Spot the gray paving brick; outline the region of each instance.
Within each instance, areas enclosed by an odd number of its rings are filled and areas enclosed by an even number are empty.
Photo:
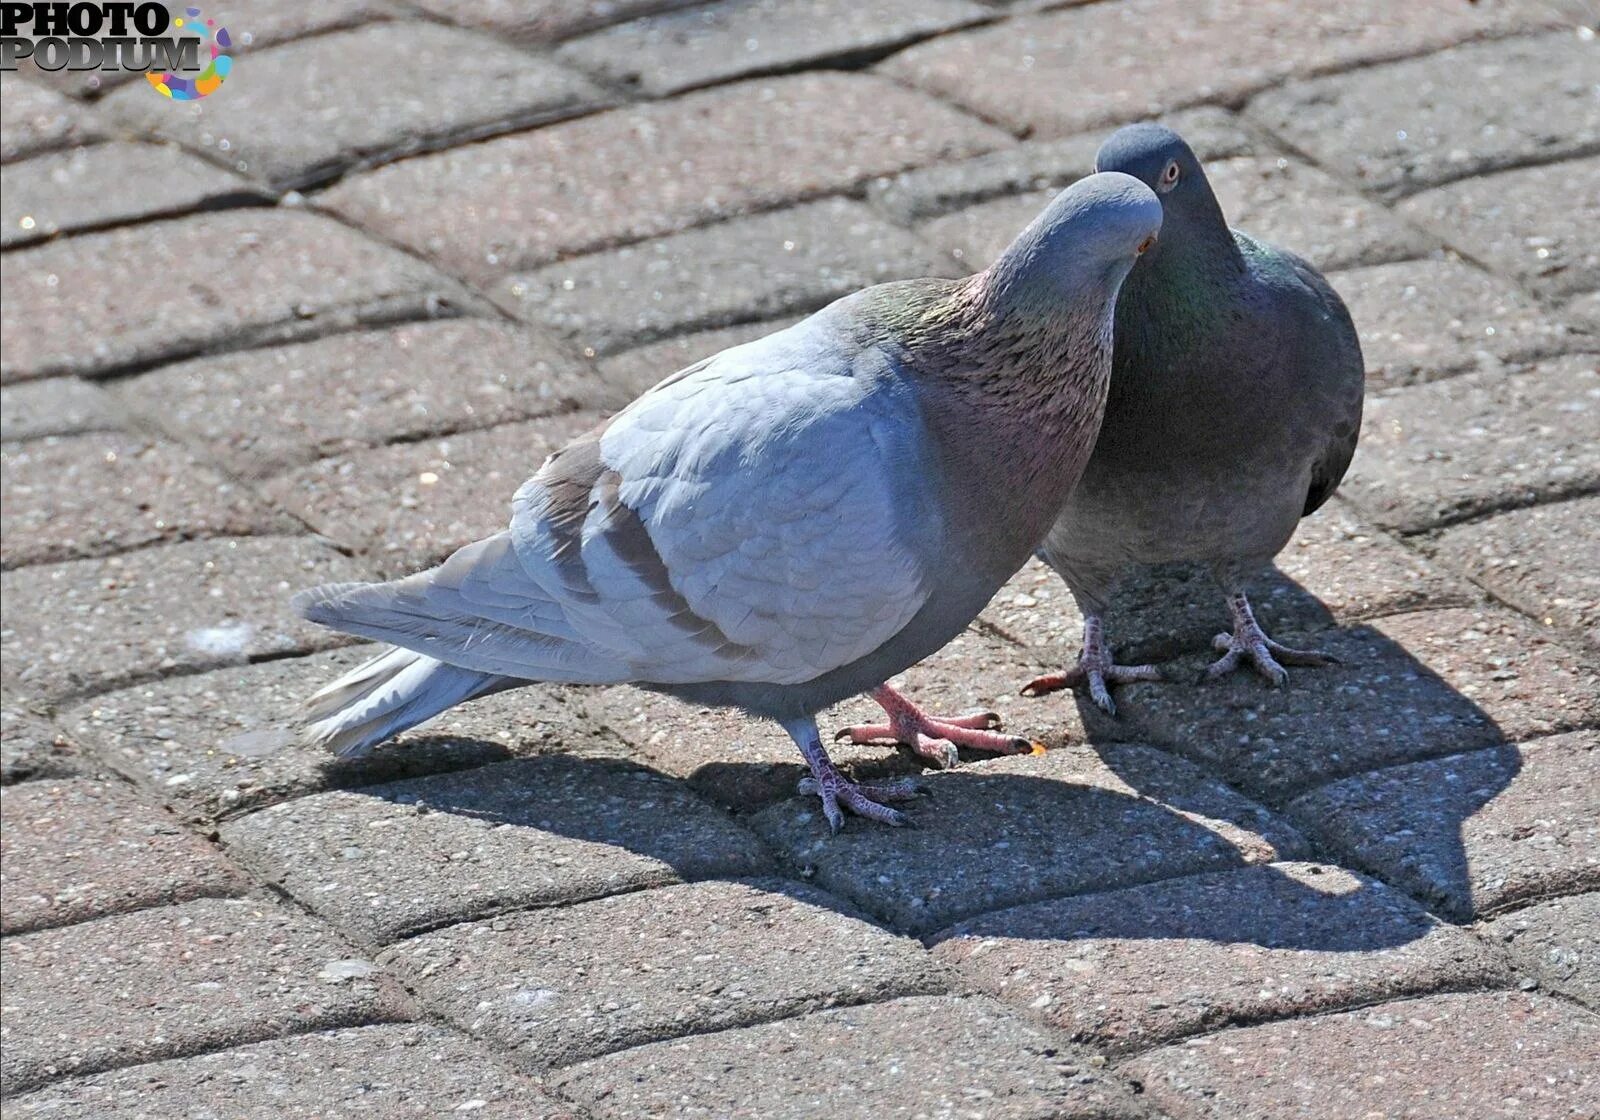
[[[351,788],[545,753],[618,754],[622,745],[592,731],[582,691],[558,686],[532,686],[460,706],[360,759],[340,759],[299,739],[294,728],[302,704],[313,692],[374,654],[374,646],[362,645],[302,658],[282,658],[257,664],[168,679],[102,695],[63,710],[60,721],[74,739],[89,745],[117,771],[156,790],[186,818],[208,823],[292,798],[333,788]]]
[[[1201,102],[1234,100],[1281,79],[1419,52],[1550,18],[1547,14],[1504,5],[1467,7],[1444,0],[1423,0],[1398,6],[1379,0],[1361,0],[1308,15],[1303,4],[1288,0],[1124,0],[1023,17],[988,28],[945,36],[902,52],[881,65],[885,72],[973,109],[985,117],[1050,137],[1112,121],[1133,119]],[[1168,29],[1169,34],[1150,34],[1152,28]]]
[[[753,836],[674,782],[642,767],[614,761],[549,756],[347,792],[324,793],[264,810],[222,827],[224,842],[239,859],[354,936],[375,943],[513,908],[563,904],[677,881],[758,874],[768,869],[767,856]]]
[[[483,280],[569,255],[663,234],[721,217],[847,189],[873,177],[1007,145],[1009,136],[918,94],[867,74],[819,73],[748,81],[654,104],[632,107],[399,164],[347,180],[321,196],[321,203],[442,261],[456,273]]]
[[[142,804],[126,786],[116,783],[76,779],[61,781],[32,781],[0,792],[0,818],[4,825],[0,931],[6,935],[80,922],[107,915],[205,897],[242,893],[248,882],[199,836],[187,831],[163,810]]]
[[[1551,640],[1545,632],[1510,611],[1484,608],[1436,610],[1393,616],[1353,628],[1309,634],[1275,631],[1285,645],[1320,648],[1341,658],[1343,665],[1295,671],[1288,687],[1275,691],[1245,672],[1216,683],[1133,685],[1119,691],[1119,709],[1130,733],[1143,735],[1213,768],[1243,790],[1272,803],[1345,775],[1591,725],[1600,720],[1600,681],[1595,666]],[[1209,651],[1181,659],[1167,674],[1175,681],[1193,680],[1216,653]]]
[[[173,430],[203,442],[209,454],[241,476],[260,477],[320,458],[392,441],[552,415],[578,407],[616,406],[628,399],[603,385],[593,370],[539,330],[490,320],[458,319],[410,324],[191,361],[113,384],[125,402]]]
[[[258,187],[224,169],[213,166],[169,146],[120,141],[41,156],[0,169],[0,246],[8,249],[66,233],[259,201],[265,197]]]
[[[0,75],[0,162],[6,163],[42,152],[91,141],[100,137],[100,130],[92,121],[89,112],[62,95],[11,74]]]
[[[0,429],[5,440],[22,440],[54,435],[67,435],[90,431],[105,431],[122,427],[123,419],[115,402],[102,390],[80,379],[62,377],[0,388]]]
[[[521,315],[573,339],[586,352],[611,353],[681,331],[723,326],[743,319],[768,319],[814,308],[861,287],[893,279],[930,275],[958,275],[963,271],[940,259],[909,233],[887,224],[859,203],[835,198],[691,230],[646,243],[551,265],[534,272],[514,275],[500,285]]]
[[[1600,342],[1600,292],[1592,292],[1573,299],[1558,313],[1558,317],[1568,324],[1570,330],[1581,338],[1589,349],[1595,349]]]
[[[422,22],[383,22],[308,38],[250,56],[247,80],[232,83],[226,95],[177,107],[134,84],[107,97],[108,110],[130,125],[186,145],[231,168],[264,180],[277,189],[300,188],[328,181],[353,166],[377,163],[489,134],[527,127],[605,103],[609,99],[586,78],[545,58],[459,30]],[[451,73],[449,96],[440,96],[439,75]],[[370,80],[375,71],[388,75],[380,84]],[[307,72],[322,75],[322,81],[306,81]]]
[[[1304,849],[1300,836],[1266,811],[1171,754],[1138,745],[1103,744],[1092,749],[1080,746],[974,764],[924,778],[931,798],[914,812],[919,829],[891,829],[856,821],[832,837],[813,797],[768,807],[752,819],[752,827],[821,885],[899,928],[921,933],[939,929],[972,915],[1045,898],[1299,856]]]
[[[6,1010],[0,1065],[7,1094],[61,1078],[271,1038],[307,1030],[353,1025],[397,1017],[403,1007],[397,983],[380,972],[345,980],[318,975],[330,964],[351,959],[351,949],[305,916],[264,901],[207,899],[6,939],[0,946],[7,981]]]
[[[603,1118],[650,1116],[715,1116],[735,1120],[796,1120],[823,1115],[839,1120],[874,1120],[886,1116],[982,1116],[989,1120],[1107,1120],[1134,1115],[1133,1099],[1123,1087],[1091,1066],[1089,1056],[1072,1050],[986,1000],[918,997],[859,1007],[830,1010],[766,1025],[653,1044],[575,1066],[553,1077],[556,1087]]]
[[[916,941],[893,936],[862,920],[819,891],[783,879],[667,886],[562,908],[518,914],[459,926],[411,940],[381,954],[378,962],[402,975],[428,1005],[462,1028],[513,1054],[517,1063],[539,1070],[669,1038],[750,1025],[824,1008],[943,991],[943,975]]]
[[[1452,244],[1498,270],[1513,275],[1542,295],[1553,296],[1590,292],[1600,285],[1600,254],[1590,230],[1592,216],[1600,210],[1600,157],[1504,172],[1449,185],[1404,201],[1399,212],[1436,230]]]
[[[785,317],[773,321],[748,323],[677,336],[624,351],[599,359],[598,365],[602,378],[627,400],[637,397],[674,372],[724,349],[760,338],[792,324],[793,318]]]
[[[990,993],[1085,1044],[1125,1051],[1231,1024],[1320,1013],[1404,995],[1508,982],[1509,971],[1496,955],[1468,933],[1430,917],[1406,897],[1375,881],[1334,866],[1299,863],[1225,871],[1022,907],[984,916],[942,933],[933,954]]]
[[[1600,483],[1600,445],[1593,437],[1600,414],[1600,362],[1588,354],[1544,360],[1522,371],[1469,374],[1442,382],[1373,395],[1367,401],[1359,450],[1340,491],[1382,527],[1408,532],[1453,523],[1475,515],[1595,489]]]
[[[1509,283],[1454,260],[1421,260],[1359,268],[1334,274],[1329,279],[1348,306],[1359,333],[1366,365],[1368,391],[1432,380],[1475,367],[1497,368],[1501,362],[1523,360],[1574,347],[1574,332],[1556,316],[1547,314]]]
[[[829,61],[836,66],[878,57],[908,43],[991,18],[992,10],[966,0],[881,0],[866,5],[843,0],[722,0],[718,3],[651,16],[600,31],[564,45],[556,57],[651,96],[662,96],[747,75],[794,69]]]
[[[33,693],[50,699],[112,688],[160,673],[187,672],[343,644],[347,639],[298,620],[288,609],[289,595],[306,586],[358,577],[362,570],[333,549],[310,538],[265,537],[189,542],[120,555],[10,571],[0,576],[7,608],[0,640],[9,671]]]
[[[1592,561],[1600,552],[1600,496],[1515,511],[1448,530],[1433,544],[1437,557],[1492,589],[1495,595],[1545,624],[1568,627],[1584,635],[1592,644],[1600,645],[1600,575]]]
[[[1506,945],[1517,967],[1529,973],[1545,989],[1573,998],[1596,1010],[1600,1010],[1600,892],[1547,900],[1498,918],[1480,927],[1481,934],[1490,941]]]
[[[236,210],[89,234],[10,253],[0,287],[0,322],[7,344],[0,374],[7,381],[66,373],[100,375],[222,348],[289,341],[363,323],[424,317],[463,297],[451,282],[401,253],[364,238],[328,219],[290,210]]]
[[[0,464],[7,482],[0,561],[6,568],[106,554],[173,540],[293,531],[294,523],[267,507],[246,488],[219,473],[177,444],[132,432],[103,432],[0,445]]]
[[[1533,161],[1556,159],[1600,148],[1600,117],[1593,88],[1594,46],[1569,30],[1465,46],[1383,66],[1365,68],[1268,92],[1251,101],[1249,115],[1325,165],[1359,180],[1366,188],[1392,196]]]
[[[7,691],[0,699],[0,783],[9,784],[32,778],[60,778],[75,775],[82,765],[77,748],[48,717],[42,705],[35,706]]]
[[[1352,777],[1306,794],[1288,805],[1288,812],[1323,844],[1453,920],[1464,920],[1523,901],[1600,887],[1600,733],[1582,731],[1525,744],[1472,752]]]
[[[531,3],[526,0],[416,0],[415,6],[442,19],[491,31],[521,42],[547,42],[566,38],[624,19],[689,6],[695,0],[537,0]]]
[[[8,1101],[18,1117],[48,1116],[54,1120],[91,1120],[113,1114],[125,1120],[172,1120],[176,1117],[226,1117],[230,1120],[323,1120],[334,1117],[379,1116],[396,1120],[418,1120],[463,1112],[481,1120],[575,1120],[571,1108],[551,1100],[528,1081],[504,1070],[479,1050],[437,1027],[402,1023],[319,1032],[69,1080]]]
[[[1533,994],[1472,992],[1396,1002],[1326,1017],[1269,1024],[1198,1039],[1136,1059],[1125,1070],[1142,1083],[1148,1101],[1176,1120],[1233,1120],[1240,1117],[1294,1117],[1308,1120],[1399,1115],[1434,1118],[1468,1116],[1578,1118],[1600,1109],[1600,1083],[1591,1075],[1592,1055],[1600,1040],[1600,1020],[1578,1009]]]
[[[515,490],[538,470],[547,456],[599,423],[600,413],[580,410],[530,421],[373,449],[329,458],[269,480],[261,487],[264,493],[326,535],[365,551],[369,562],[386,576],[402,575],[438,562],[459,547],[506,528]]]

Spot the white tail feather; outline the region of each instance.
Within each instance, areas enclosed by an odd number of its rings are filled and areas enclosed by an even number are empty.
[[[515,680],[456,667],[405,649],[394,648],[332,682],[307,700],[304,715],[303,734],[307,741],[335,752],[339,757],[360,757],[388,739],[462,702],[523,683]]]

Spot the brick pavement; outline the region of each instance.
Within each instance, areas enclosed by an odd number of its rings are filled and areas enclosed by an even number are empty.
[[[3,1086],[8,1116],[529,1116],[1415,1117],[1600,1115],[1600,737],[1600,272],[1593,252],[1600,102],[1593,5],[1535,0],[1002,2],[343,0],[230,8],[242,59],[224,91],[195,106],[166,105],[125,77],[24,71],[0,79],[3,474]],[[628,689],[533,688],[460,709],[355,763],[311,753],[283,730],[297,699],[361,655],[284,609],[293,588],[409,570],[500,524],[512,490],[552,448],[674,369],[876,280],[979,268],[1055,189],[1084,173],[1109,126],[1166,112],[1204,157],[1231,218],[1326,267],[1362,329],[1371,387],[1363,443],[1340,496],[1304,526],[1256,597],[1275,633],[1336,649],[1346,661],[1270,692],[1253,679],[1189,685],[1222,612],[1208,581],[1180,568],[1152,572],[1119,591],[1110,621],[1120,654],[1168,661],[1171,681],[1125,688],[1115,722],[1065,696],[1023,701],[1015,687],[1074,654],[1078,619],[1061,584],[1035,563],[1020,572],[967,634],[900,682],[951,707],[994,706],[1052,750],[931,775],[915,833],[852,825],[832,839],[793,787],[800,761],[775,729]],[[909,753],[861,746],[837,753],[859,775],[915,773]]]

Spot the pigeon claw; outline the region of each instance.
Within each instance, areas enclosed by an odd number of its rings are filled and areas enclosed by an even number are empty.
[[[844,810],[848,809],[852,814],[894,827],[914,827],[914,823],[906,814],[889,806],[886,802],[907,801],[919,796],[926,791],[920,784],[910,781],[894,781],[872,784],[859,784],[844,778],[835,771],[820,778],[806,776],[798,785],[799,793],[819,796],[822,802],[823,812],[832,833],[836,835],[844,825]]]
[[[1109,685],[1162,680],[1161,672],[1156,666],[1147,664],[1128,666],[1114,664],[1107,655],[1092,665],[1086,664],[1084,656],[1080,656],[1080,664],[1060,673],[1043,675],[1029,682],[1022,690],[1023,696],[1038,697],[1063,689],[1085,687],[1093,703],[1109,716],[1116,717],[1117,709],[1109,689]]]
[[[1034,746],[1030,740],[998,731],[1002,721],[996,712],[986,710],[950,717],[937,717],[926,714],[897,692],[885,686],[874,693],[874,698],[886,710],[888,723],[842,727],[835,735],[836,740],[846,739],[856,744],[900,744],[908,747],[936,768],[948,769],[958,765],[958,748],[962,747],[999,754],[1029,753]]]
[[[1320,651],[1292,649],[1275,642],[1256,626],[1240,628],[1235,634],[1219,633],[1212,639],[1212,647],[1224,655],[1205,669],[1200,681],[1214,681],[1234,671],[1247,662],[1253,670],[1275,688],[1284,686],[1290,677],[1284,665],[1300,667],[1316,667],[1342,664],[1337,657]]]

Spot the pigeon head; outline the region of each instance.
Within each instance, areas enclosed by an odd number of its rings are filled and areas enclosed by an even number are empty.
[[[1213,234],[1226,236],[1226,222],[1199,161],[1187,143],[1174,131],[1156,123],[1142,123],[1125,127],[1112,134],[1100,147],[1095,160],[1096,171],[1101,173],[1118,172],[1134,177],[1155,192],[1162,206],[1169,233],[1168,242]]]

